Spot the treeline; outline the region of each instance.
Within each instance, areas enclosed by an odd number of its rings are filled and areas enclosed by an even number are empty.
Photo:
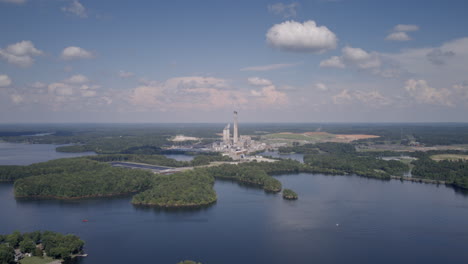
[[[413,177],[421,178],[430,179],[438,181],[445,181],[447,184],[451,184],[457,187],[468,189],[468,161],[464,160],[451,161],[449,160],[435,161],[430,158],[430,154],[418,152],[418,160],[412,161],[413,167],[412,172]]]
[[[83,158],[57,160],[38,164],[35,166],[41,165],[37,170],[28,167],[35,165],[25,166],[29,174],[20,176],[31,176],[19,179],[14,184],[15,197],[30,197],[57,198],[61,199],[74,198],[93,197],[110,196],[134,192],[138,192],[149,188],[151,183],[152,173],[144,170],[133,170],[122,168],[111,167],[109,164],[101,163]],[[48,163],[55,165],[59,161],[60,166],[58,168],[54,166],[47,168]]]
[[[152,182],[151,188],[143,192],[137,194],[132,198],[132,203],[136,205],[146,205],[162,207],[196,207],[211,204],[217,200],[216,192],[213,188],[214,182],[214,178],[197,170],[192,170],[178,173],[173,175],[159,175],[155,176]]]
[[[392,160],[388,161],[377,158],[371,154],[371,155],[361,152],[357,152],[353,144],[328,142],[326,143],[308,144],[300,146],[295,146],[291,147],[295,153],[311,153],[315,150],[315,154],[306,154],[304,157],[304,163],[310,167],[305,167],[305,171],[321,173],[348,174],[356,174],[361,176],[384,179],[390,179],[392,175],[401,176],[409,170],[409,166],[399,161]]]
[[[72,234],[64,235],[63,234],[50,231],[43,231],[45,232],[36,231],[29,233],[21,233],[17,230],[11,234],[5,235],[0,235],[0,263],[5,264],[15,263],[15,249],[19,249],[22,254],[29,253],[33,256],[43,257],[45,255],[57,259],[65,259],[71,257],[72,254],[77,254],[82,253],[84,242],[78,237]]]
[[[64,158],[40,163],[36,163],[31,165],[26,166],[8,165],[4,165],[0,166],[0,181],[14,181],[18,179],[27,177],[32,176],[36,176],[50,174],[71,173],[83,171],[85,170],[92,171],[100,170],[109,167],[109,165],[103,163],[99,163],[85,158]]]

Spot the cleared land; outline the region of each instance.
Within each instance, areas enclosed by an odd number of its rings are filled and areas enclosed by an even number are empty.
[[[468,155],[456,154],[438,154],[440,155],[435,155],[431,156],[431,159],[436,160],[434,161],[449,160],[453,161],[460,160],[468,160]]]
[[[374,138],[380,137],[375,135],[355,134],[333,134],[325,132],[312,132],[298,133],[284,132],[282,133],[278,133],[265,135],[264,138],[268,140],[284,140],[289,141],[294,140],[314,143],[319,142],[337,142],[348,143],[356,140]]]
[[[184,136],[185,135],[178,135],[174,137],[171,141],[175,142],[192,141],[196,141],[200,140],[200,138]]]

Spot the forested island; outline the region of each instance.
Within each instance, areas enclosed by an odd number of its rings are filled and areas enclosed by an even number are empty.
[[[22,233],[16,231],[11,234],[0,235],[0,263],[5,264],[9,264],[21,262],[22,259],[30,261],[34,261],[34,263],[48,263],[54,260],[62,260],[70,258],[83,253],[84,242],[78,236],[70,234],[64,235],[60,233],[49,231],[36,231],[28,233]]]
[[[293,190],[289,189],[284,189],[283,192],[283,198],[287,200],[296,200],[298,199],[298,195]]]

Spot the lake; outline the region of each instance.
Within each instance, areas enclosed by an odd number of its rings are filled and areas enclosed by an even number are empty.
[[[425,184],[395,181],[383,181],[355,176],[331,176],[307,174],[277,176],[284,187],[294,189],[299,195],[298,201],[286,201],[278,194],[267,194],[262,190],[226,181],[216,181],[215,186],[219,201],[211,207],[197,210],[178,210],[170,211],[136,207],[130,204],[131,196],[73,201],[39,200],[22,201],[13,199],[13,184],[0,184],[0,233],[10,233],[17,229],[24,232],[40,229],[76,234],[86,241],[86,253],[90,254],[79,263],[174,263],[186,259],[196,260],[205,264],[216,263],[226,264],[251,263],[437,263],[464,263],[468,257],[466,246],[468,242],[468,196],[442,185]],[[0,156],[9,155],[0,150]],[[26,163],[18,159],[16,163]],[[81,221],[88,218],[87,224]]]

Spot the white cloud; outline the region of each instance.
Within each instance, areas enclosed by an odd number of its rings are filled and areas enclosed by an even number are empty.
[[[345,68],[346,66],[359,68],[360,69],[375,69],[381,67],[381,61],[378,53],[374,52],[367,52],[363,49],[350,47],[351,46],[347,46],[342,49],[342,55],[338,57],[339,56],[334,56],[326,60],[320,61],[320,66],[324,67]]]
[[[356,102],[362,105],[371,106],[369,107],[377,108],[385,106],[392,104],[392,100],[389,98],[383,95],[378,91],[372,90],[374,91],[369,91],[359,90],[351,91],[347,89],[343,89],[341,92],[333,96],[332,100],[334,104],[347,104],[351,103]]]
[[[39,89],[41,88],[45,88],[47,85],[44,83],[37,81],[29,85],[30,87]]]
[[[274,14],[278,15],[282,15],[284,19],[285,18],[296,17],[297,15],[296,7],[297,8],[299,7],[299,3],[295,2],[294,2],[290,4],[288,4],[278,3],[270,5],[268,5],[268,11]]]
[[[331,58],[324,60],[320,62],[320,67],[324,67],[339,68],[345,68],[345,65],[340,57],[336,56],[332,56]]]
[[[2,74],[0,74],[0,87],[6,87],[10,86],[12,82],[8,75]]]
[[[272,82],[270,80],[264,79],[257,77],[250,77],[252,78],[248,78],[248,83],[254,86],[267,86],[272,85]]]
[[[89,59],[94,57],[94,55],[90,52],[82,48],[74,46],[71,46],[66,48],[62,51],[61,58],[65,60],[80,59]]]
[[[273,47],[277,48],[284,51],[315,53],[323,53],[329,50],[335,49],[337,44],[337,36],[325,26],[317,26],[315,21],[310,20],[303,23],[301,23],[294,21],[288,21],[275,25],[269,29],[266,35],[267,42]]]
[[[134,73],[121,70],[120,72],[119,70],[119,77],[124,78],[129,78],[134,77],[135,74]]]
[[[416,100],[416,102],[426,104],[432,104],[449,106],[453,106],[453,104],[449,97],[451,96],[451,91],[445,88],[441,89],[436,89],[429,86],[426,80],[419,80],[411,79],[406,82],[404,88],[410,96]]]
[[[26,3],[26,0],[0,0],[0,2],[9,3],[17,4],[21,4]]]
[[[342,49],[342,59],[348,64],[354,66],[356,66],[361,69],[378,68],[381,64],[381,63],[377,53],[369,53],[363,50],[364,49],[349,47],[351,46],[347,46]]]
[[[419,30],[419,26],[412,24],[397,24],[393,29],[393,31],[398,32],[406,32],[417,31]]]
[[[408,32],[417,31],[419,30],[419,26],[410,24],[398,24],[393,28],[393,32],[392,32],[385,38],[386,40],[395,41],[408,41],[413,39],[406,33]]]
[[[63,83],[55,82],[57,83],[53,83],[48,86],[48,90],[49,94],[51,94],[61,96],[69,96],[73,95],[73,87],[70,85]]]
[[[411,37],[405,32],[394,32],[392,33],[391,33],[385,38],[386,40],[399,41],[407,41],[411,40]]]
[[[327,91],[330,89],[323,83],[316,83],[315,86],[315,88],[321,91]]]
[[[72,84],[81,84],[89,82],[89,79],[85,76],[81,74],[76,74],[78,75],[74,75],[65,80],[65,82]]]
[[[16,94],[12,94],[10,97],[11,100],[14,104],[18,104],[23,102],[24,100],[23,96]]]
[[[6,60],[10,63],[23,67],[27,67],[31,66],[34,62],[34,56],[42,55],[43,52],[35,48],[34,44],[30,41],[22,41],[17,43],[9,45],[6,49],[0,49],[0,56]]]
[[[258,66],[254,66],[242,68],[241,71],[267,71],[279,69],[292,67],[298,65],[297,63],[292,64],[288,63],[290,64],[274,64]]]
[[[87,11],[85,7],[77,0],[73,0],[66,6],[61,8],[62,11],[68,13],[70,13],[82,18],[86,18],[87,16]]]

